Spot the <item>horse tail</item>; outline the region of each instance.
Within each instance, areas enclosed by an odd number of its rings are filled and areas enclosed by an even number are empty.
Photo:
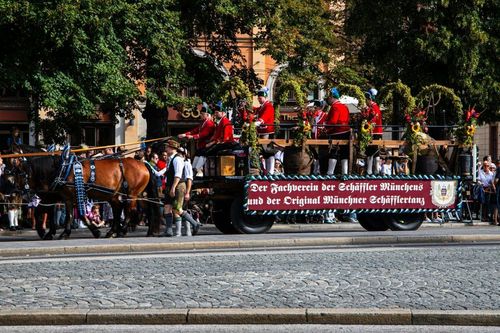
[[[145,164],[149,172],[149,181],[146,187],[147,199],[144,209],[147,213],[148,218],[149,222],[148,233],[149,236],[159,234],[160,228],[160,224],[161,214],[160,205],[161,205],[157,187],[157,176],[153,173],[152,166],[146,162]]]

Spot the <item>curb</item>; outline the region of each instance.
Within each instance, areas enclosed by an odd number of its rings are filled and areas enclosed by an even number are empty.
[[[134,253],[158,251],[187,250],[230,249],[267,248],[292,247],[325,246],[358,245],[381,244],[403,244],[444,243],[496,242],[500,241],[500,234],[480,234],[478,235],[436,235],[414,236],[377,236],[355,237],[335,237],[299,238],[281,239],[225,241],[164,242],[154,243],[132,244],[108,244],[42,247],[10,248],[0,249],[0,257],[9,257],[76,254],[123,253]]]
[[[109,309],[89,310],[62,310],[10,311],[0,312],[0,326],[69,325],[177,325],[181,324],[198,325],[261,324],[329,324],[360,325],[445,325],[468,326],[500,326],[500,310],[423,310],[401,309],[380,309],[304,308],[263,308],[245,309],[223,308],[200,308],[198,309],[161,309],[113,310]]]

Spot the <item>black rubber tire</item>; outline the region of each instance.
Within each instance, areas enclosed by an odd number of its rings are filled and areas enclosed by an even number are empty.
[[[385,231],[389,229],[389,227],[386,222],[386,218],[384,215],[380,214],[364,214],[360,213],[359,215],[358,213],[358,220],[360,224],[365,230],[370,231]]]
[[[243,198],[240,196],[234,199],[231,205],[231,220],[234,227],[240,232],[246,234],[258,234],[267,232],[274,224],[275,217],[266,215],[249,215],[244,213]]]
[[[212,215],[213,222],[217,229],[224,234],[236,234],[240,233],[233,225],[231,222],[231,216],[230,212],[229,207],[231,207],[231,203],[232,202],[228,201],[215,202],[214,212],[213,210]]]
[[[386,222],[389,228],[394,231],[412,231],[416,230],[420,227],[423,222],[423,218],[422,214],[411,214],[407,213],[405,214],[388,214],[386,218]]]

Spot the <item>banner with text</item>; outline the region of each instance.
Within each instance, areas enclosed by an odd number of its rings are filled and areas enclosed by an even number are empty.
[[[429,209],[456,208],[458,199],[457,191],[458,181],[456,180],[384,179],[341,180],[337,179],[325,180],[299,180],[280,179],[276,180],[249,180],[247,186],[247,210],[253,211],[295,210],[364,209],[378,210],[395,209]]]

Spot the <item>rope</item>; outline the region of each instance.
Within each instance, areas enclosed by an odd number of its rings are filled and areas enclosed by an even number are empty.
[[[157,201],[147,198],[138,198],[136,199],[125,199],[122,201],[144,201],[156,204],[162,204],[161,201]],[[5,202],[0,202],[0,206],[11,205],[23,206],[27,206],[31,204],[26,202],[22,203],[16,203],[16,204]],[[62,203],[55,203],[49,204],[39,203],[37,206],[49,207],[52,206],[60,205]],[[93,201],[94,204],[99,204],[101,205],[110,202],[104,201]]]
[[[165,137],[145,140],[128,143],[111,145],[103,146],[98,146],[90,148],[84,148],[72,150],[73,153],[84,152],[94,150],[100,150],[108,148],[112,148],[116,147],[134,145],[148,142],[163,141],[167,140],[173,137],[169,136],[169,137]],[[25,153],[19,154],[21,153],[13,153],[4,155],[0,154],[0,158],[23,157],[49,156],[61,155],[62,149],[58,151],[48,152]]]

